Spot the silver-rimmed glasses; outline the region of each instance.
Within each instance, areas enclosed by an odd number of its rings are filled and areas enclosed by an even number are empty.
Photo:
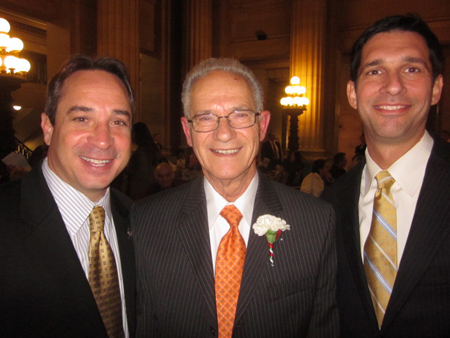
[[[252,126],[256,123],[256,119],[261,113],[250,110],[235,110],[227,116],[219,116],[212,113],[206,113],[198,114],[192,117],[188,122],[192,124],[193,129],[197,132],[210,132],[218,129],[220,120],[222,118],[226,118],[230,126],[235,129],[243,129],[248,128]]]

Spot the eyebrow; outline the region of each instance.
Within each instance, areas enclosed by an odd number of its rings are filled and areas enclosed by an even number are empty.
[[[428,71],[429,69],[429,68],[426,62],[426,61],[421,58],[407,56],[402,58],[402,62],[403,61],[414,63],[417,63],[423,65]],[[385,63],[383,59],[377,59],[370,62],[360,67],[360,74],[362,74],[363,70],[367,68],[380,65],[384,63]]]
[[[249,110],[254,111],[252,108],[248,108],[247,106],[235,106],[230,109],[229,112],[230,113],[237,111]],[[210,114],[216,114],[209,110],[200,110],[195,113],[195,115]]]
[[[92,112],[94,109],[90,107],[84,106],[80,106],[76,105],[74,106],[73,106],[69,109],[68,114],[72,113],[73,112]],[[115,109],[114,108],[113,113],[117,115],[122,115],[128,117],[130,120],[131,118],[131,114],[130,112],[126,110]]]

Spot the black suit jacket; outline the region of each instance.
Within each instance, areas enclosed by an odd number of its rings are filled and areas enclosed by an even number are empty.
[[[17,181],[0,187],[0,337],[108,337],[88,282],[59,211],[40,169],[33,171],[21,181]],[[130,205],[128,198],[119,193],[111,191],[111,203],[121,257],[127,311],[130,334],[134,336],[135,324],[135,270],[133,245],[127,234],[129,226],[127,219]]]
[[[338,260],[337,297],[340,314],[341,331],[342,337],[448,337],[450,332],[450,145],[436,139],[427,167],[406,245],[399,268],[391,297],[380,332],[378,328],[366,281],[361,257],[358,210],[361,175],[365,163],[362,163],[349,172],[324,191],[321,197],[334,205],[337,219],[337,244]]]
[[[291,231],[284,231],[274,246],[274,268],[269,265],[269,250],[265,236],[259,237],[251,229],[238,304],[233,337],[257,338],[270,337],[335,337],[338,331],[335,301],[335,275],[334,212],[328,204],[291,188],[269,180],[261,176],[254,206],[252,225],[260,215],[269,214],[282,218],[291,226]],[[131,218],[136,254],[138,296],[137,307],[137,337],[217,337],[217,322],[213,272],[203,176],[190,183],[150,197],[136,203],[131,214]]]

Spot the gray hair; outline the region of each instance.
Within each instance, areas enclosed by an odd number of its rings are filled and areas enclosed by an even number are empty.
[[[264,94],[260,83],[251,70],[236,59],[230,58],[210,58],[199,63],[192,68],[187,75],[183,85],[182,96],[182,100],[185,117],[189,118],[189,114],[191,107],[191,98],[190,98],[192,86],[200,79],[215,71],[223,71],[241,76],[248,84],[253,95],[254,102],[255,102],[257,111],[262,111],[263,109]]]

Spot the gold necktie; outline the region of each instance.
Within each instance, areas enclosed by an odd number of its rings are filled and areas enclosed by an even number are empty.
[[[388,171],[381,171],[376,176],[378,187],[375,195],[373,213],[372,223],[369,235],[364,247],[364,266],[369,288],[378,322],[379,328],[381,326],[388,303],[393,289],[397,271],[397,220],[395,204],[390,189],[395,181]]]
[[[219,338],[230,338],[232,334],[240,288],[245,259],[246,249],[245,243],[239,231],[238,226],[243,216],[237,208],[233,205],[228,205],[221,211],[220,215],[226,219],[230,226],[230,230],[225,235],[220,242],[216,260],[215,287]]]
[[[89,215],[90,227],[89,266],[88,280],[109,337],[123,337],[124,335],[122,320],[121,299],[118,279],[117,270],[113,253],[104,235],[104,228],[105,212],[102,206],[95,206]]]

